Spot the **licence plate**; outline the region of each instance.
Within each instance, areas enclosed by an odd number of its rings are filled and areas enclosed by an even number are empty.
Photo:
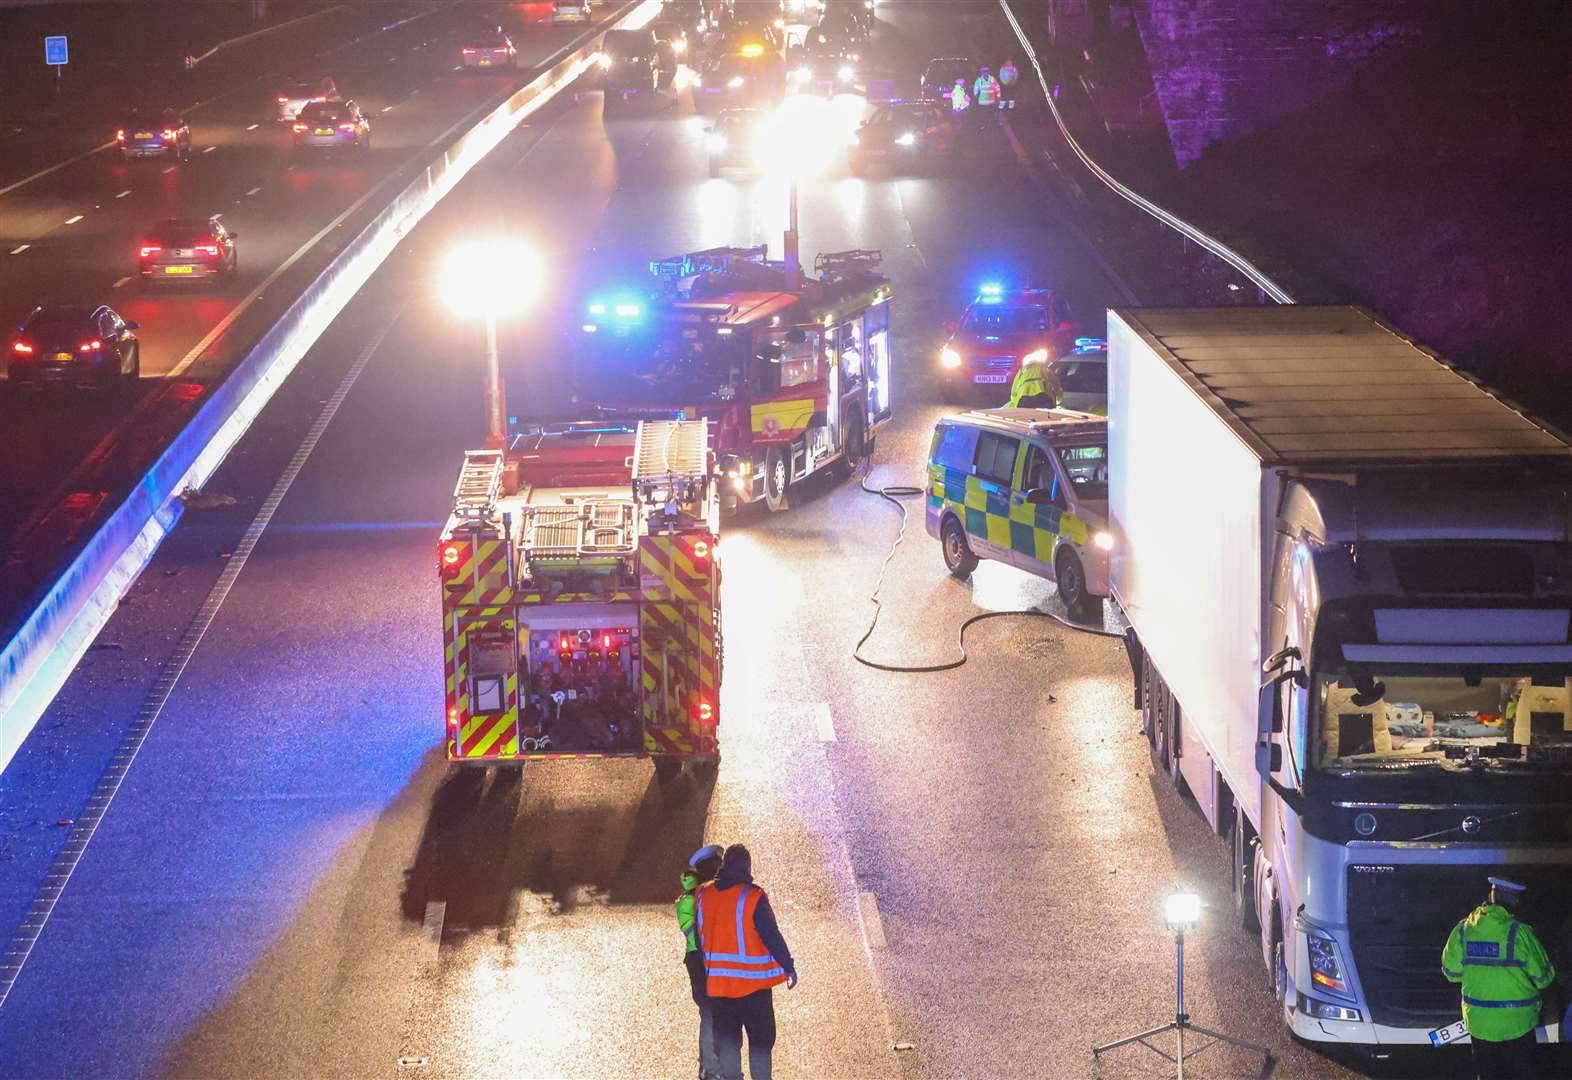
[[[140,139],[149,139],[153,138],[153,132],[136,132],[133,138]]]
[[[1461,1042],[1469,1037],[1465,1021],[1460,1020],[1447,1026],[1430,1031],[1429,1038],[1433,1047],[1441,1047]]]
[[[335,132],[330,128],[319,128],[314,130],[314,134],[318,136],[330,136]]]
[[[164,267],[164,273],[173,275],[186,274],[188,275],[193,273],[193,267],[186,265],[171,265]]]
[[[489,66],[492,62],[492,60],[488,58],[482,58],[478,60],[479,66]]]
[[[68,352],[60,352],[54,355],[55,360],[61,362],[70,362],[73,358],[72,354]]]
[[[980,374],[972,376],[972,382],[979,384],[1002,384],[1008,381],[1009,377],[1001,374]]]

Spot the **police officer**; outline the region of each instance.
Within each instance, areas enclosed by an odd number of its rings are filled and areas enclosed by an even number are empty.
[[[963,78],[957,77],[949,95],[953,113],[958,115],[964,113],[969,107],[971,103]]]
[[[707,991],[707,977],[698,936],[696,891],[700,886],[713,880],[722,865],[723,850],[719,845],[711,844],[701,848],[691,856],[687,867],[681,875],[681,891],[674,903],[675,912],[685,943],[685,964],[690,980],[690,992],[700,1014],[699,1041],[699,1080],[719,1080],[721,1071],[714,1044],[714,1013]]]
[[[987,66],[983,66],[973,86],[973,97],[979,108],[997,108],[1000,98],[1000,88],[998,80],[994,78]]]
[[[1014,110],[1015,106],[1019,72],[1012,59],[1007,58],[999,72],[999,81],[1002,91],[1001,108]]]
[[[1534,1075],[1532,1057],[1542,993],[1555,980],[1555,969],[1531,927],[1516,918],[1526,886],[1508,879],[1491,876],[1487,900],[1453,928],[1442,953],[1442,971],[1449,981],[1461,984],[1462,1016],[1471,1038],[1474,1065],[1479,1080],[1516,1080]]]
[[[1011,408],[1022,407],[1051,408],[1057,406],[1060,396],[1060,389],[1056,378],[1048,368],[1048,350],[1039,348],[1025,357],[1015,376],[1007,406]]]

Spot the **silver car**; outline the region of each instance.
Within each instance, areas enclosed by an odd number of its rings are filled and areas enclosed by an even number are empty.
[[[306,106],[313,103],[340,100],[340,95],[332,77],[324,77],[291,81],[278,89],[275,99],[275,119],[280,123],[294,122]]]
[[[1102,339],[1076,338],[1074,350],[1052,362],[1050,370],[1057,380],[1061,393],[1061,404],[1064,408],[1102,415],[1107,415],[1107,344]]]
[[[338,102],[316,102],[306,106],[292,126],[295,151],[308,149],[319,150],[350,149],[369,151],[371,144],[370,123],[353,100]]]

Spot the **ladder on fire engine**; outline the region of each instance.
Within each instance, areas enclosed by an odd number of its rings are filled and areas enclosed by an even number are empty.
[[[882,262],[882,251],[878,249],[849,249],[844,251],[819,253],[814,259],[814,272],[826,280],[836,280],[858,275],[878,275]]]
[[[641,421],[637,427],[632,464],[632,479],[634,490],[646,505],[661,506],[669,502],[691,505],[703,502],[709,477],[709,444],[707,419],[685,420]]]
[[[454,516],[468,520],[487,520],[491,518],[500,491],[504,467],[504,453],[500,450],[470,450],[465,452],[465,458],[454,494]]]
[[[703,273],[727,271],[736,261],[763,264],[766,258],[768,249],[767,244],[748,247],[736,247],[724,246],[651,261],[650,273],[664,283],[671,285],[684,279]]]

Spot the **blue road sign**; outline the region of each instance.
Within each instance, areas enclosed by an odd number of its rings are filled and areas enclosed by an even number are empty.
[[[46,36],[44,40],[46,59],[46,64],[51,66],[66,65],[69,59],[67,37],[61,34],[60,36]]]

